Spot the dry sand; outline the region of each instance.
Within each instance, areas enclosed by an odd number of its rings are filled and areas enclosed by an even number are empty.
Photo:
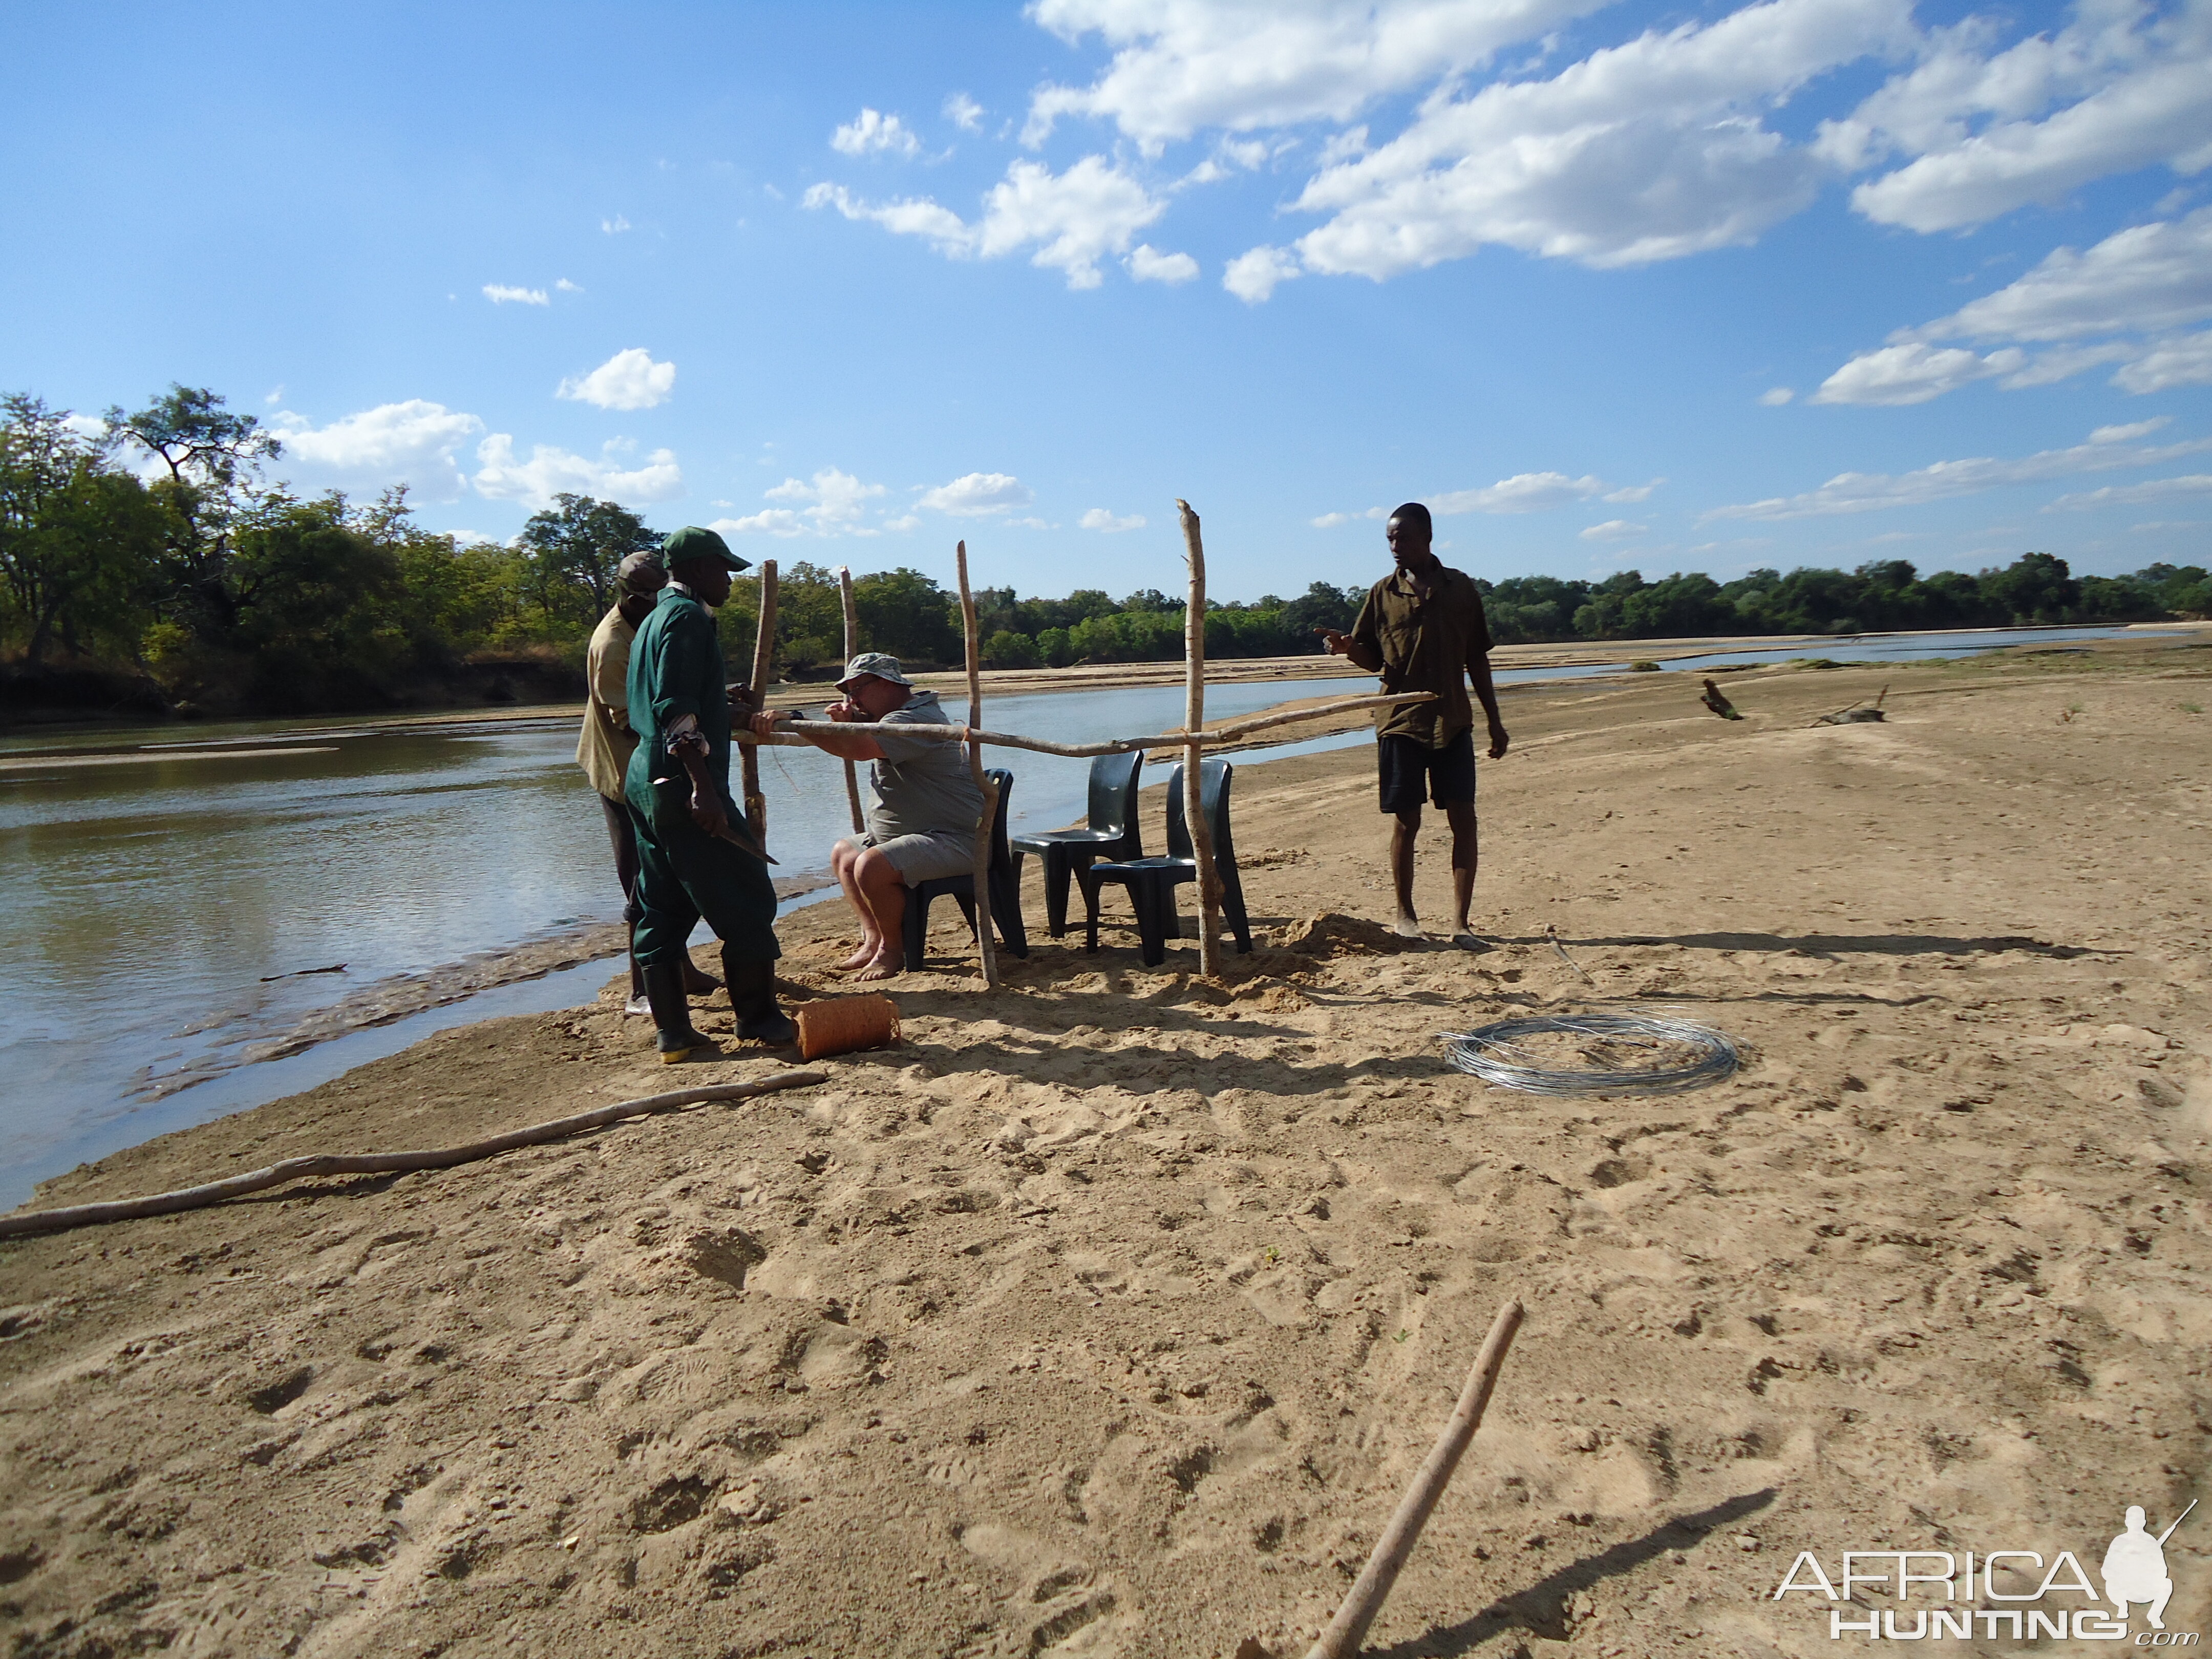
[[[1203,983],[1188,940],[1148,971],[1118,925],[1098,957],[1044,939],[985,1002],[942,905],[937,971],[896,981],[907,1045],[829,1062],[830,1085],[741,1106],[683,1110],[449,1173],[297,1187],[211,1211],[12,1243],[1,1255],[0,1627],[12,1655],[1170,1655],[1297,1650],[1334,1605],[1437,1429],[1496,1306],[1517,1294],[1530,1311],[1488,1420],[1370,1641],[1388,1654],[1826,1654],[1826,1603],[1770,1595],[1797,1550],[2074,1548],[2092,1567],[2131,1502],[2162,1526],[2199,1487],[2212,1409],[2206,1374],[2212,730],[2202,714],[2209,650],[2133,647],[1946,667],[1732,675],[1741,724],[1709,717],[1680,677],[1528,688],[1506,698],[1515,753],[1483,773],[1485,956],[1392,939],[1366,753],[1292,759],[1239,777],[1237,830],[1261,949]],[[789,1062],[755,1048],[674,1073],[608,990],[597,1008],[453,1030],[307,1094],[153,1142],[46,1183],[42,1206],[162,1188],[304,1152],[447,1143],[687,1081],[748,1078]],[[1524,1012],[1627,1006],[1705,1018],[1747,1046],[1736,1080],[1679,1098],[1545,1098],[1494,1091],[1443,1066],[1435,1033]],[[2169,1545],[2177,1631],[2212,1616],[2212,1522],[2192,1517]],[[791,980],[822,990],[843,919],[824,906],[786,925]],[[1888,684],[1887,724],[1808,729],[1807,719]],[[1435,918],[1446,879],[1437,844],[1421,877]],[[1587,987],[1542,939],[1550,923],[1596,983]]]

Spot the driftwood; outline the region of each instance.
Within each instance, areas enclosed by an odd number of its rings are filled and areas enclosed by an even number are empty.
[[[1207,747],[1231,745],[1257,732],[1352,710],[1362,710],[1433,700],[1434,693],[1419,692],[1367,696],[1235,721],[1210,731],[1171,732],[1081,744],[1063,744],[1007,733],[975,730],[966,725],[901,725],[899,736],[996,745],[1062,757],[1083,758],[1140,750],[1188,749],[1194,743]],[[825,721],[781,721],[775,738],[761,739],[744,731],[732,734],[739,744],[797,744],[807,741],[803,733],[849,733],[850,725]]]
[[[1841,709],[1820,715],[1809,724],[1814,726],[1837,726],[1858,723],[1880,723],[1887,721],[1882,708],[1889,686],[1886,684],[1870,707],[1863,700]]]
[[[1720,690],[1713,679],[1709,678],[1703,679],[1704,694],[1700,700],[1704,705],[1718,716],[1730,720],[1741,720],[1743,717]]]
[[[1208,821],[1202,809],[1202,741],[1194,738],[1185,744],[1183,765],[1184,814],[1197,868],[1200,898],[1200,972],[1206,978],[1218,977],[1220,969],[1218,941],[1220,887]],[[1189,586],[1186,613],[1186,732],[1202,733],[1204,724],[1206,581],[1200,520],[1187,502],[1178,497],[1176,506],[1185,540]]]
[[[841,566],[837,571],[842,611],[844,660],[848,665],[858,653],[858,623],[850,568]],[[843,772],[852,827],[855,835],[865,833],[866,823],[859,792],[855,762],[848,758],[843,761]]]
[[[969,584],[964,539],[957,544],[956,556],[963,628],[969,693],[969,762],[971,775],[982,802],[975,832],[972,870],[975,930],[981,972],[987,988],[995,990],[1000,987],[994,948],[994,921],[989,901],[989,868],[997,797],[996,787],[985,775],[981,743],[971,734],[981,711],[980,653],[977,614]]]
[[[768,558],[760,563],[760,590],[756,643],[750,677],[748,683],[755,710],[765,708],[768,686],[772,667],[777,607],[777,568],[775,561]],[[765,801],[761,782],[757,748],[745,746],[741,757],[744,814],[764,858],[767,843]]]
[[[0,1216],[0,1238],[170,1213],[201,1207],[297,1180],[329,1176],[400,1173],[447,1168],[489,1158],[510,1150],[554,1140],[629,1118],[699,1103],[736,1101],[775,1091],[827,1082],[827,1073],[796,1070],[777,1073],[750,1082],[702,1085],[617,1103],[452,1147],[382,1154],[304,1156],[209,1183],[148,1196],[86,1204],[48,1211]]]
[[[1524,1312],[1520,1302],[1511,1299],[1499,1310],[1472,1368],[1455,1409],[1437,1442],[1417,1473],[1337,1613],[1305,1659],[1353,1659],[1430,1516],[1480,1425],[1498,1374]]]

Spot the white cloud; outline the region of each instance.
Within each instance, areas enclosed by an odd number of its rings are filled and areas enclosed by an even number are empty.
[[[1140,244],[1132,250],[1125,263],[1133,281],[1156,281],[1174,286],[1190,281],[1200,275],[1198,262],[1187,252],[1161,252],[1147,244]]]
[[[493,432],[479,444],[477,453],[481,465],[472,481],[478,493],[490,498],[518,501],[534,508],[543,508],[559,493],[577,493],[636,505],[669,500],[684,493],[683,479],[674,453],[665,448],[653,452],[643,465],[625,469],[617,459],[623,447],[618,441],[606,445],[598,461],[551,446],[536,445],[527,460],[518,459],[511,435]]]
[[[1580,539],[1596,541],[1615,541],[1647,533],[1648,526],[1620,520],[1613,520],[1589,526],[1579,532]]]
[[[2114,442],[2092,442],[2015,459],[1983,458],[1940,462],[1904,475],[1843,473],[1810,493],[1716,508],[1702,515],[1704,519],[1790,520],[1916,505],[1961,496],[2005,485],[2036,483],[2075,474],[2140,467],[2212,448],[2212,439],[2151,447]]]
[[[1813,404],[1903,406],[1922,404],[1974,381],[2018,370],[2027,359],[2016,347],[1983,357],[1972,350],[1957,348],[1939,349],[1917,343],[1889,346],[1856,356],[1830,376],[1809,399]]]
[[[1358,513],[1334,512],[1324,514],[1310,520],[1315,527],[1326,529],[1359,520],[1382,520],[1388,518],[1388,509],[1377,506]]]
[[[2212,385],[2212,332],[2203,332],[2166,341],[2122,368],[2114,377],[2115,383],[2131,392],[2148,393],[2178,386]]]
[[[920,526],[922,521],[918,514],[908,513],[884,521],[883,529],[890,532],[906,532]]]
[[[580,294],[585,291],[580,286],[564,277],[556,281],[555,289],[557,292]]]
[[[610,219],[602,219],[602,232],[607,234],[616,234],[629,231],[633,228],[625,216],[618,214]]]
[[[2134,485],[2101,488],[2098,490],[2059,495],[2044,511],[2088,509],[2112,504],[2132,504],[2149,501],[2212,494],[2212,475],[2197,474],[2149,481]]]
[[[920,138],[895,114],[886,115],[871,107],[864,106],[854,121],[836,126],[830,141],[833,149],[844,155],[857,157],[887,152],[909,157],[920,153]]]
[[[984,516],[1031,504],[1035,493],[1010,474],[974,472],[924,492],[918,504],[924,508],[957,516]]]
[[[298,414],[280,414],[270,424],[284,446],[282,465],[293,481],[307,486],[366,492],[403,483],[427,499],[444,502],[459,499],[468,483],[455,457],[458,451],[484,428],[478,417],[421,399],[410,399],[349,415],[318,428]]]
[[[1905,0],[1765,0],[1704,26],[1686,25],[1595,52],[1549,81],[1495,82],[1462,99],[1440,89],[1403,133],[1361,158],[1326,168],[1310,180],[1295,207],[1334,216],[1296,243],[1305,269],[1379,279],[1470,254],[1487,241],[1603,268],[1636,264],[1744,243],[1811,201],[1823,171],[1816,159],[1762,125],[1762,116],[1814,76],[1911,37]]]
[[[1640,486],[1626,486],[1608,491],[1601,498],[1607,503],[1638,503],[1648,500],[1666,480],[1662,477]]]
[[[1302,275],[1297,258],[1287,250],[1262,245],[1229,261],[1223,278],[1223,288],[1249,305],[1267,301],[1278,284]]]
[[[921,235],[947,257],[997,258],[1034,245],[1032,264],[1063,270],[1070,289],[1094,289],[1102,282],[1097,262],[1107,254],[1127,253],[1135,234],[1159,216],[1167,204],[1152,196],[1141,183],[1100,155],[1085,156],[1057,176],[1041,163],[1018,160],[985,198],[983,216],[972,225],[931,199],[913,198],[874,206],[859,200],[840,185],[817,184],[806,191],[803,204],[809,208],[834,207],[847,219],[873,221],[895,234]]]
[[[563,399],[585,402],[604,409],[629,410],[650,409],[665,401],[672,392],[677,373],[673,362],[655,362],[645,348],[630,348],[617,352],[602,365],[583,376],[563,379],[556,395]]]
[[[792,477],[763,492],[765,500],[791,504],[769,508],[750,515],[717,520],[709,526],[724,534],[766,534],[784,538],[801,536],[877,535],[880,529],[866,524],[867,503],[885,495],[885,486],[866,483],[832,465],[816,471],[809,481]],[[910,528],[910,520],[893,520],[887,528]]]
[[[784,538],[796,537],[807,533],[808,526],[798,512],[789,509],[765,509],[758,513],[737,518],[726,517],[714,520],[707,526],[726,537],[744,534],[769,534]]]
[[[1887,82],[1844,121],[1824,124],[1820,140],[1823,153],[1853,168],[1905,153],[1912,161],[1853,191],[1853,205],[1871,219],[1929,233],[1975,225],[2030,203],[2051,202],[2099,178],[2162,162],[2191,174],[2212,163],[2212,10],[2187,0],[2169,10],[2107,1],[2079,5],[2074,21],[2054,33],[2037,33],[2001,52],[1985,53],[1990,28],[1978,19],[1936,33],[1917,66]]]
[[[941,111],[942,116],[962,131],[973,133],[980,131],[985,108],[964,91],[949,95],[945,100]]]
[[[2127,442],[2149,435],[2171,423],[2172,416],[2160,416],[2136,422],[2101,426],[2093,429],[2087,441],[2093,444]]]
[[[1029,15],[1070,44],[1095,33],[1117,50],[1109,70],[1087,88],[1046,85],[1034,96],[1023,141],[1039,143],[1062,114],[1109,118],[1149,154],[1207,126],[1241,131],[1322,119],[1346,122],[1373,100],[1475,67],[1502,46],[1542,33],[1561,21],[1597,9],[1601,0],[1388,0],[1350,7],[1319,0],[1036,0]]]
[[[1107,508],[1096,507],[1085,511],[1079,521],[1079,528],[1110,533],[1144,528],[1148,521],[1141,514],[1118,518]]]
[[[1776,386],[1761,394],[1757,401],[1764,407],[1779,407],[1790,404],[1796,395],[1793,388],[1784,386]]]
[[[1517,474],[1481,489],[1448,492],[1429,497],[1426,503],[1437,515],[1470,513],[1514,514],[1546,510],[1604,494],[1609,486],[1594,475],[1574,479],[1559,471]]]
[[[63,416],[61,422],[62,426],[82,441],[95,444],[104,441],[109,429],[106,422],[100,418],[76,413]]]
[[[543,289],[489,283],[483,286],[482,293],[495,304],[518,303],[540,307],[550,306],[549,295]]]

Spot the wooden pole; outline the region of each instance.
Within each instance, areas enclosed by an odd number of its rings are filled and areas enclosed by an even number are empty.
[[[975,933],[981,966],[987,989],[996,990],[1000,986],[994,954],[994,919],[989,901],[989,868],[997,800],[995,787],[985,776],[981,741],[971,739],[969,745],[971,774],[981,798],[981,812],[975,833],[973,873]],[[957,544],[956,554],[969,684],[969,725],[971,729],[981,720],[980,653],[976,611],[969,582],[964,539]]]
[[[1221,727],[1193,734],[1182,731],[1143,737],[1106,739],[1086,744],[1064,744],[1014,734],[989,732],[959,725],[902,725],[901,735],[949,741],[976,742],[1079,759],[1141,750],[1183,749],[1194,740],[1210,747],[1239,743],[1255,732],[1337,714],[1433,700],[1433,692],[1379,695],[1350,699],[1231,722]],[[804,744],[809,733],[832,734],[845,732],[848,727],[833,722],[791,720],[781,723],[774,738],[761,740],[746,731],[734,734],[735,742],[781,746]]]
[[[1178,498],[1176,504],[1186,544],[1189,582],[1186,618],[1187,701],[1185,731],[1190,736],[1184,750],[1184,812],[1198,868],[1200,898],[1200,971],[1204,977],[1215,978],[1220,972],[1218,935],[1221,888],[1214,858],[1210,824],[1204,815],[1201,774],[1205,671],[1206,580],[1200,519],[1187,502]]]
[[[1436,1445],[1420,1467],[1337,1613],[1306,1656],[1306,1659],[1353,1659],[1462,1457],[1480,1426],[1499,1371],[1524,1313],[1521,1303],[1511,1299],[1499,1310],[1472,1368],[1455,1409]]]
[[[775,560],[766,559],[760,565],[760,589],[756,642],[749,686],[756,709],[766,708],[766,693],[772,666],[777,608],[777,567]],[[768,843],[765,820],[765,803],[760,780],[757,746],[746,745],[742,753],[743,806],[756,841],[764,851]]]
[[[734,1101],[774,1091],[827,1082],[829,1074],[817,1071],[786,1071],[746,1083],[707,1085],[614,1103],[456,1146],[427,1151],[383,1154],[305,1156],[201,1185],[153,1195],[0,1217],[0,1238],[119,1220],[162,1215],[199,1207],[293,1181],[325,1176],[410,1172],[452,1167],[523,1146],[547,1142],[629,1118],[702,1102]]]
[[[850,568],[841,566],[837,570],[842,611],[844,659],[848,664],[858,653],[858,623]],[[842,764],[852,827],[855,836],[866,832],[865,818],[857,783],[856,763],[847,758]]]

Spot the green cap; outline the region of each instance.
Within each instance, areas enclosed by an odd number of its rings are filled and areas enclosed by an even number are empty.
[[[741,572],[750,568],[750,562],[732,554],[720,535],[712,529],[689,525],[672,532],[665,539],[660,552],[662,562],[672,569],[680,563],[696,561],[716,562],[733,571]]]

